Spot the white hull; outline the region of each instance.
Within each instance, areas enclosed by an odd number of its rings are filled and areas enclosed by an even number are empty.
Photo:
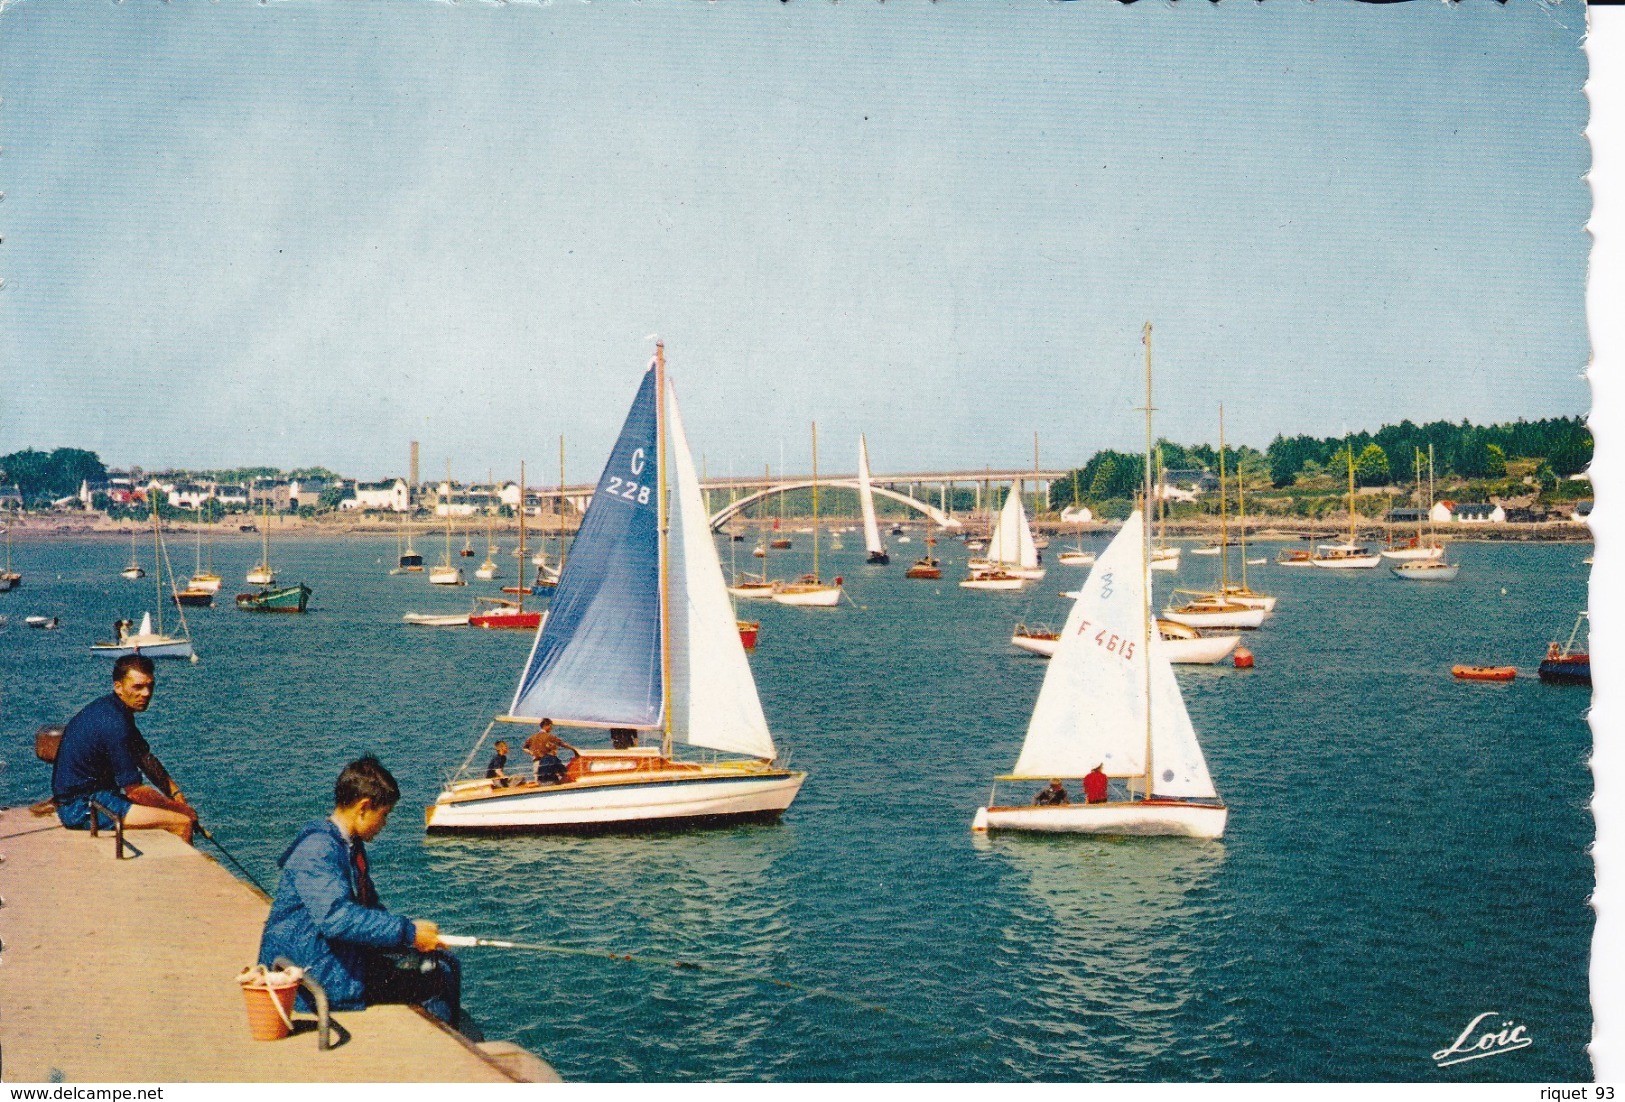
[[[1179,569],[1180,559],[1176,556],[1171,558],[1153,559],[1150,565],[1150,569],[1155,572],[1175,572]]]
[[[1203,612],[1184,612],[1167,608],[1160,613],[1161,618],[1195,628],[1207,628],[1258,629],[1262,624],[1267,612],[1261,608],[1250,608],[1242,610]]]
[[[469,613],[443,615],[431,614],[407,613],[403,615],[403,622],[411,625],[437,627],[448,627],[467,626],[469,621]]]
[[[1445,564],[1441,562],[1423,562],[1390,567],[1391,572],[1401,579],[1417,581],[1449,581],[1456,579],[1460,568],[1458,564]]]
[[[1308,562],[1315,567],[1327,569],[1370,569],[1381,565],[1381,556],[1376,554],[1329,558],[1313,558]]]
[[[842,589],[833,586],[791,585],[782,587],[770,595],[773,601],[782,604],[803,607],[833,607],[839,603]]]
[[[1163,637],[1163,650],[1171,663],[1212,665],[1227,657],[1239,643],[1239,635],[1190,638],[1192,639]],[[1012,635],[1010,642],[1018,648],[1045,657],[1053,656],[1059,640],[1032,636]]]
[[[267,567],[257,567],[247,573],[245,580],[249,585],[275,585],[275,574]]]
[[[959,586],[967,589],[1008,591],[1021,589],[1026,585],[1026,580],[1018,577],[1000,578],[979,578],[973,577],[960,581]]]
[[[972,829],[979,832],[1002,830],[1041,833],[1075,833],[1141,836],[1179,836],[1206,839],[1222,838],[1229,811],[1223,806],[1169,800],[1163,801],[1046,806],[978,808]]]
[[[1382,550],[1379,554],[1382,558],[1399,561],[1436,560],[1442,558],[1445,550],[1441,545],[1431,547],[1419,547]]]
[[[1268,613],[1273,611],[1277,602],[1277,597],[1258,594],[1227,592],[1224,597],[1229,602],[1251,608],[1261,609]]]
[[[106,657],[116,658],[131,654],[140,654],[150,658],[194,658],[195,654],[188,639],[160,635],[144,636],[129,636],[120,644],[91,644],[92,653]]]
[[[441,585],[460,586],[466,584],[464,577],[460,568],[444,568],[436,567],[430,573],[429,580],[430,584]]]
[[[189,579],[188,588],[208,592],[212,594],[218,592],[222,584],[222,579],[218,576],[210,574],[195,574]]]
[[[144,569],[136,566],[127,567],[120,572],[120,576],[128,580],[135,580],[146,577]]]
[[[492,790],[486,781],[463,782],[443,792],[425,815],[428,830],[485,830],[574,831],[685,824],[695,822],[774,818],[792,803],[807,774],[743,763],[707,765],[680,771],[675,769],[637,774],[636,778],[587,779],[554,786],[525,785]]]
[[[1072,566],[1092,566],[1096,559],[1095,553],[1091,552],[1068,551],[1059,553],[1058,560],[1061,565]]]
[[[480,567],[475,570],[475,577],[479,580],[493,580],[497,578],[498,574],[495,568],[490,568]]]
[[[771,600],[778,587],[776,583],[761,583],[757,584],[746,584],[727,587],[728,592],[733,596],[740,599],[759,600]]]

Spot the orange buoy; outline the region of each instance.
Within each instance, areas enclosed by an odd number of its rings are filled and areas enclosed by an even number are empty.
[[[1499,667],[1489,667],[1457,665],[1452,667],[1451,673],[1456,679],[1487,681],[1509,681],[1514,679],[1516,675],[1516,667],[1511,666]]]
[[[1254,655],[1248,648],[1238,645],[1233,652],[1233,665],[1239,669],[1250,669],[1254,667]]]

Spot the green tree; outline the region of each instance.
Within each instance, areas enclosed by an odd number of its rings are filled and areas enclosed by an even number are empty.
[[[1376,443],[1370,443],[1355,457],[1355,475],[1357,484],[1363,486],[1376,486],[1390,484],[1390,468],[1386,453]]]
[[[1502,478],[1506,476],[1506,454],[1500,446],[1492,443],[1484,445],[1483,475],[1490,478]]]

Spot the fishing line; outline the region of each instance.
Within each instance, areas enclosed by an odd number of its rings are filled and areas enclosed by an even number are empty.
[[[479,947],[538,952],[597,959],[694,972],[706,972],[799,992],[902,1020],[918,1027],[957,1037],[956,1031],[942,1024],[917,1018],[883,1005],[821,987],[806,985],[772,976],[715,964],[545,943],[532,943],[457,935],[440,934],[440,942],[451,947]]]
[[[269,897],[272,893],[263,886],[245,866],[199,821],[195,821],[194,827],[200,833],[218,849],[249,881],[255,887],[264,895]]]

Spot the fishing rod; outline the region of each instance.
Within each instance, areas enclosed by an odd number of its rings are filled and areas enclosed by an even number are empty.
[[[884,1005],[820,987],[801,984],[773,976],[715,964],[545,943],[533,943],[441,933],[438,938],[447,947],[462,948],[476,947],[550,953],[560,955],[603,959],[652,967],[671,968],[682,971],[706,972],[795,991],[899,1019],[919,1027],[950,1035],[957,1032],[942,1024],[913,1017]]]
[[[264,895],[270,896],[271,892],[262,885],[257,879],[199,820],[194,820],[194,829],[200,833],[220,851],[243,876]]]

